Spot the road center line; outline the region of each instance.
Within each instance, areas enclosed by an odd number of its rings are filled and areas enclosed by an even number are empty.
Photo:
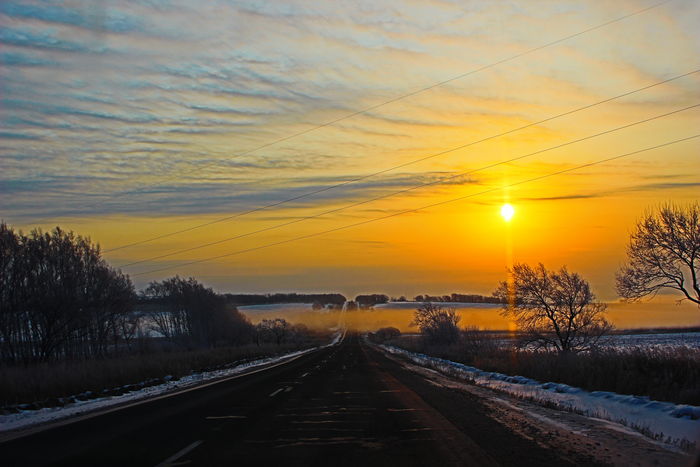
[[[284,390],[284,388],[280,388],[270,394],[269,397],[273,397],[277,395],[279,393]]]
[[[179,451],[162,462],[155,467],[165,467],[171,465],[175,461],[188,453],[203,443],[202,439],[192,443]]]

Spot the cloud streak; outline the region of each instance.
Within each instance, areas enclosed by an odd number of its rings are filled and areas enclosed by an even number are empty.
[[[89,216],[211,213],[265,204],[316,189],[355,174],[364,175],[621,92],[667,75],[700,54],[700,43],[692,19],[700,16],[700,6],[690,4],[680,17],[674,9],[661,9],[532,56],[411,97],[290,140],[285,138],[365,108],[585,28],[622,13],[608,5],[546,2],[534,9],[526,4],[502,6],[485,3],[407,2],[389,6],[370,1],[319,4],[300,0],[288,2],[221,2],[217,4],[104,2],[1,2],[0,7],[0,53],[2,192],[11,219],[30,221],[49,214]],[[542,141],[569,139],[590,122],[607,126],[666,109],[667,103],[697,98],[698,78],[691,78],[580,118],[544,127],[488,145],[466,156],[458,153],[415,167],[415,172],[359,183],[292,205],[298,209],[370,197],[464,169],[472,160],[489,162],[521,152]],[[639,36],[652,27],[658,34],[659,46],[642,39],[618,46],[622,38]],[[92,199],[121,193],[120,199],[91,208]],[[550,201],[602,195],[585,193],[539,198]],[[697,122],[679,118],[669,137]],[[646,190],[692,190],[694,186],[657,186]],[[450,186],[454,189],[473,182],[465,180]],[[574,152],[566,157],[582,158]]]

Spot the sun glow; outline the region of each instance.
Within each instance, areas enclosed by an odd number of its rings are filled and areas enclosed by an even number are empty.
[[[514,207],[510,204],[504,204],[501,208],[500,212],[505,221],[508,222],[511,220],[514,215],[515,211]]]

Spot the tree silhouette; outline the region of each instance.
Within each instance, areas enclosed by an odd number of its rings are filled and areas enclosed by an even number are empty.
[[[663,205],[657,212],[650,212],[637,223],[635,232],[631,236],[627,252],[629,262],[621,268],[616,277],[618,293],[627,300],[634,301],[650,295],[654,295],[664,288],[680,291],[684,297],[700,306],[700,288],[698,267],[700,262],[700,204],[695,203],[683,208],[672,204]]]
[[[430,342],[444,344],[451,344],[459,341],[459,329],[458,325],[460,317],[453,308],[447,308],[428,302],[424,303],[415,311],[412,326],[418,326],[421,332]]]
[[[607,322],[603,316],[606,305],[595,301],[595,297],[587,281],[575,273],[570,273],[564,266],[557,272],[549,271],[541,263],[535,268],[525,264],[516,264],[511,271],[512,283],[503,280],[493,294],[500,298],[504,308],[503,315],[514,318],[519,328],[523,333],[521,340],[523,345],[532,345],[537,348],[554,349],[560,352],[576,352],[590,350],[596,346],[602,337],[612,329],[612,325]]]

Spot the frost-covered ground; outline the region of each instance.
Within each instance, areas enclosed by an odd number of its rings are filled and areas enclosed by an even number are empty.
[[[262,313],[277,312],[284,313],[304,311],[312,311],[312,304],[308,303],[281,303],[277,304],[268,304],[256,305],[238,306],[237,309],[242,312],[253,313]]]
[[[500,309],[500,304],[484,303],[448,302],[431,302],[435,305],[460,309]],[[419,302],[391,302],[380,304],[374,306],[375,309],[396,309],[415,310],[423,303]]]
[[[402,356],[422,366],[431,368],[449,376],[469,381],[479,386],[504,392],[517,397],[549,406],[615,422],[634,429],[653,439],[657,440],[689,450],[700,443],[700,407],[654,401],[646,397],[624,395],[603,391],[588,391],[563,384],[548,382],[544,383],[520,376],[511,376],[499,373],[483,371],[477,368],[447,360],[407,351],[396,347],[384,345],[380,346],[389,353]]]
[[[176,380],[171,380],[164,383],[136,390],[119,395],[75,402],[62,407],[46,408],[35,410],[23,410],[18,413],[6,415],[0,415],[0,432],[28,427],[34,425],[55,421],[117,406],[136,402],[191,388],[215,380],[236,375],[255,368],[276,363],[316,350],[318,348],[311,348],[274,357],[259,359],[229,368],[218,370],[195,373]],[[328,346],[337,344],[344,336],[344,330],[339,330]]]

